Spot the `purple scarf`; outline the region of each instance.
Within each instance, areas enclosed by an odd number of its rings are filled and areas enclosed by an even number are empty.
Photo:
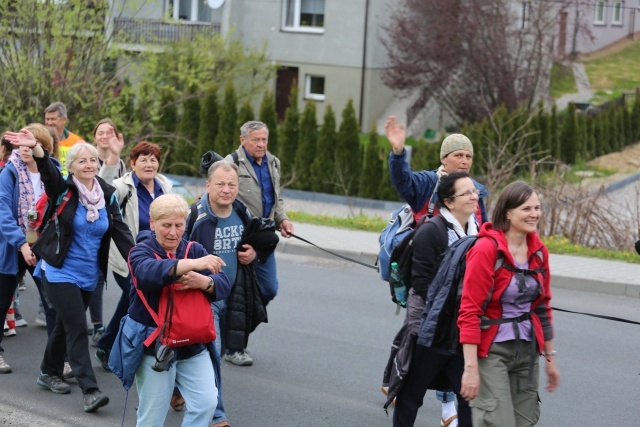
[[[13,150],[7,163],[13,163],[18,175],[17,186],[19,196],[17,209],[18,217],[18,224],[26,235],[28,222],[27,214],[32,203],[36,202],[35,195],[33,187],[26,164],[19,155],[17,150]]]
[[[79,201],[87,210],[86,218],[88,222],[95,222],[99,217],[99,210],[105,207],[104,194],[100,185],[95,177],[93,179],[93,188],[91,191],[83,184],[73,176],[71,176],[79,192]]]

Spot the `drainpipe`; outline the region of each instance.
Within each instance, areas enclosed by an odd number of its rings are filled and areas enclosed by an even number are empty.
[[[365,0],[365,15],[363,45],[362,53],[361,82],[360,94],[359,117],[359,122],[362,131],[364,102],[365,79],[366,57],[368,30],[369,0]]]

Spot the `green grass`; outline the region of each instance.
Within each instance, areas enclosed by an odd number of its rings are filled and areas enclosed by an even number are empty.
[[[597,97],[601,97],[607,99],[612,99],[620,96],[621,91],[631,91],[640,85],[640,74],[637,73],[640,68],[640,41],[630,41],[614,47],[606,51],[587,56],[583,60],[590,84]]]
[[[316,215],[294,211],[288,211],[287,215],[294,222],[299,222],[347,229],[369,231],[379,233],[386,225],[388,221],[378,217],[373,218],[362,215],[354,216],[345,218],[322,215]],[[589,257],[610,260],[615,260],[633,263],[640,263],[640,256],[634,252],[628,251],[619,251],[604,249],[584,247],[570,243],[566,238],[559,236],[553,236],[542,239],[547,247],[550,253],[571,255]]]
[[[566,94],[576,93],[578,91],[573,72],[571,67],[555,63],[553,66],[551,72],[550,93],[553,98],[556,99]]]

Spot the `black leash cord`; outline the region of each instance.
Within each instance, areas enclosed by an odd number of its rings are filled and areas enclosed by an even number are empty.
[[[361,265],[365,267],[371,268],[377,271],[379,270],[376,266],[367,264],[357,260],[347,257],[331,251],[323,248],[303,238],[291,233],[288,234],[293,237],[311,245],[323,251],[332,255],[351,262]]]
[[[579,314],[588,316],[598,318],[615,321],[625,323],[640,325],[640,322],[619,318],[617,317],[601,315],[589,313],[574,311],[553,307],[551,308],[555,311],[565,312],[568,313]]]

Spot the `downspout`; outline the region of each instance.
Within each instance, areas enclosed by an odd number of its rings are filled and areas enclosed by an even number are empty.
[[[365,9],[364,32],[364,36],[362,53],[361,82],[360,96],[359,115],[359,123],[362,131],[364,100],[365,80],[366,58],[368,32],[368,28],[369,0],[365,0]]]

